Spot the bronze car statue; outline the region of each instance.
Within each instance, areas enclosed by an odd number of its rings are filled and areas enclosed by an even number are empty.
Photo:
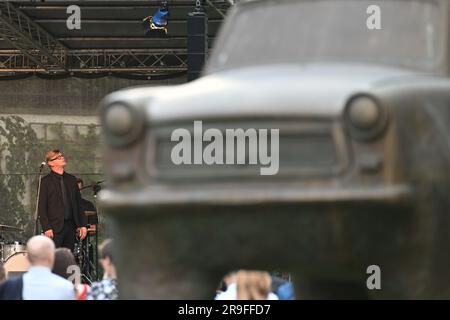
[[[227,271],[236,269],[281,270],[292,274],[297,298],[450,298],[450,40],[450,4],[446,0],[426,1],[381,0],[376,2],[363,0],[269,1],[242,1],[233,7],[222,28],[202,78],[179,86],[131,88],[110,94],[100,103],[105,145],[105,169],[110,185],[101,194],[101,206],[112,220],[117,247],[120,294],[125,299],[212,299],[219,281]]]

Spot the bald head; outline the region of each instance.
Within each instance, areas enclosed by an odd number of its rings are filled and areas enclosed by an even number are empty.
[[[54,243],[50,238],[40,235],[39,236],[35,236],[30,239],[27,243],[28,260],[32,266],[43,266],[47,267],[51,269],[53,267],[55,251],[55,247]]]

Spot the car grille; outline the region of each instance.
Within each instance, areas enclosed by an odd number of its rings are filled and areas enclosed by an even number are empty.
[[[209,181],[224,179],[254,179],[299,178],[336,175],[343,171],[346,165],[346,153],[343,144],[344,140],[335,126],[331,122],[321,121],[304,123],[289,121],[277,123],[267,123],[262,122],[256,123],[241,122],[219,123],[203,123],[203,132],[210,128],[216,128],[220,130],[225,138],[226,129],[236,129],[240,128],[244,130],[251,128],[256,130],[263,129],[279,129],[279,169],[277,175],[261,175],[261,168],[270,166],[259,163],[250,165],[250,150],[247,140],[245,152],[245,164],[237,164],[236,157],[233,164],[174,164],[171,158],[172,149],[180,142],[171,142],[171,136],[174,129],[185,128],[191,132],[191,157],[193,161],[194,145],[193,138],[193,122],[185,125],[155,128],[152,133],[152,147],[155,152],[149,151],[149,172],[156,179],[194,180],[199,179],[205,179]],[[202,152],[209,143],[209,141],[202,144]],[[224,137],[223,143],[224,149],[227,143]],[[226,150],[221,158],[225,160]]]

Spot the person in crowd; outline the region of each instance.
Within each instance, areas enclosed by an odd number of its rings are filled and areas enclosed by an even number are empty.
[[[271,280],[270,276],[267,272],[255,271],[249,271],[242,270],[238,271],[233,271],[229,273],[224,277],[223,281],[226,287],[226,290],[216,296],[215,300],[278,300],[278,298],[275,294],[271,292]]]
[[[98,282],[94,282],[88,292],[87,296],[87,300],[117,300],[118,296],[117,275],[112,252],[113,248],[113,241],[110,239],[106,239],[100,246],[99,250],[100,252],[101,262],[104,272],[104,276],[103,280]]]
[[[222,281],[223,287],[221,288],[221,292],[216,295],[215,300],[236,300],[237,296],[236,295],[236,279],[237,271],[232,271],[228,273],[227,273],[223,279]]]
[[[51,272],[55,259],[55,244],[50,238],[40,235],[31,238],[27,244],[27,255],[30,265],[29,270],[21,276],[8,279],[0,287],[0,299],[13,300],[71,300],[75,299],[75,293],[73,284],[69,281]]]
[[[42,178],[38,204],[38,211],[40,221],[44,234],[55,242],[56,247],[66,247],[73,251],[77,233],[82,241],[87,235],[87,220],[82,212],[80,191],[76,183],[76,177],[65,172],[66,160],[63,154],[58,150],[51,150],[46,153],[45,160],[51,171],[49,174]]]
[[[237,300],[278,300],[278,298],[275,294],[271,292],[271,278],[268,272],[256,271],[248,271],[242,270],[237,273],[236,278]]]
[[[218,285],[218,287],[216,289],[216,296],[226,291],[227,287],[223,279],[222,279]]]
[[[55,260],[54,265],[52,271],[53,273],[62,277],[69,280],[69,278],[73,273],[70,267],[72,266],[76,266],[77,265],[74,257],[71,251],[67,248],[59,248],[55,250]]]
[[[279,300],[295,300],[295,293],[294,288],[292,282],[287,281],[281,278],[276,276],[272,276],[271,278],[272,282],[272,292],[276,294],[278,296]]]
[[[73,253],[69,249],[65,248],[59,248],[55,250],[55,261],[54,266],[52,272],[72,282],[74,285],[76,297],[77,300],[86,300],[89,288],[90,287],[86,284],[81,283],[81,274],[78,273],[79,279],[72,276],[77,274],[76,268],[78,268]]]

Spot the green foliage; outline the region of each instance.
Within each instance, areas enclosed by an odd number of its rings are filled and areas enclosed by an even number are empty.
[[[5,224],[23,227],[28,234],[32,229],[33,222],[31,210],[35,207],[29,202],[35,198],[36,190],[32,190],[27,198],[27,187],[36,184],[37,179],[30,168],[35,168],[37,163],[40,163],[39,158],[39,151],[43,146],[38,140],[36,134],[30,126],[20,117],[0,117],[0,149],[4,162],[0,167],[0,224]]]

